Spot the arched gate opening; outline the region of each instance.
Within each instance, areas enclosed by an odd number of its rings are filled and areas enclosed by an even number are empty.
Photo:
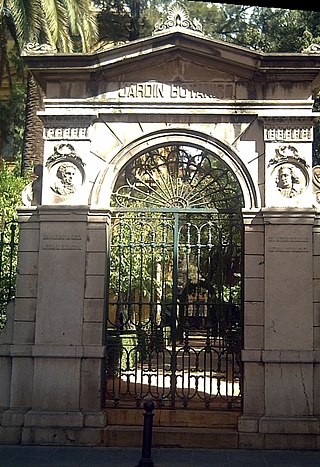
[[[107,293],[106,341],[107,345],[105,402],[107,407],[139,407],[146,398],[152,398],[158,407],[165,409],[189,408],[207,410],[240,409],[242,372],[240,353],[242,348],[243,280],[242,244],[243,240],[241,210],[244,203],[240,184],[228,164],[211,151],[189,144],[172,144],[153,147],[127,162],[119,174],[111,196],[111,226],[110,230]]]

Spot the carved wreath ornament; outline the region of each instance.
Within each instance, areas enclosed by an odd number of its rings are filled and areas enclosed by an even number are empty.
[[[276,154],[274,158],[270,159],[268,166],[269,167],[280,163],[289,162],[295,163],[295,164],[304,166],[304,167],[308,168],[308,164],[306,163],[305,159],[300,156],[299,157],[298,151],[294,146],[288,145],[282,145],[284,146],[279,146],[275,151]]]

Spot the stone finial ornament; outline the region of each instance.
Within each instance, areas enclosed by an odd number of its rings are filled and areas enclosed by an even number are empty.
[[[43,54],[54,53],[58,52],[56,48],[50,44],[41,44],[34,42],[30,42],[25,44],[22,51],[22,55]]]
[[[159,33],[169,29],[182,28],[189,29],[198,33],[203,34],[202,26],[200,22],[196,19],[191,20],[189,17],[189,14],[187,10],[182,4],[178,2],[174,2],[169,6],[166,19],[162,19],[156,23],[154,33]]]
[[[302,53],[309,53],[319,54],[320,52],[320,44],[316,43],[313,43],[308,46],[308,47],[303,50],[302,49]]]

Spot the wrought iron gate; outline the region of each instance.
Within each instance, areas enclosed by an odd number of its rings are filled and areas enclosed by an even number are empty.
[[[203,208],[198,205],[183,205],[183,196],[177,197],[177,181],[172,168],[172,159],[166,155],[167,176],[156,174],[163,151],[153,156],[154,164],[152,172],[146,161],[135,163],[125,175],[126,184],[120,183],[117,195],[125,193],[130,202],[126,207],[113,207],[110,240],[108,281],[106,385],[106,406],[140,406],[146,397],[151,397],[159,407],[168,408],[186,407],[214,409],[241,407],[241,369],[240,352],[242,345],[242,282],[241,278],[242,260],[242,220],[238,209],[218,209],[208,202]],[[176,169],[181,181],[181,167],[189,154],[189,179],[196,180],[195,168],[203,180],[199,155],[195,167],[191,167],[189,152],[175,147]],[[154,191],[161,192],[160,178],[167,181],[169,177],[172,188],[171,207],[156,207]],[[150,185],[153,192],[153,207],[140,207],[147,202],[141,195],[145,180],[141,175],[141,166],[148,167],[148,190],[144,190],[144,195],[150,195]],[[132,173],[138,180],[137,184],[132,182]],[[209,183],[212,192],[212,176]]]

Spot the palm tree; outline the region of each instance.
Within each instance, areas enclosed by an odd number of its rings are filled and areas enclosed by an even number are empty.
[[[19,57],[25,44],[31,42],[50,45],[59,52],[69,53],[75,50],[87,52],[98,39],[98,27],[91,0],[0,0],[0,86],[3,72],[9,70],[8,61],[8,40],[14,41]],[[42,125],[40,120],[37,116],[37,111],[42,107],[42,94],[31,74],[25,70],[27,81],[26,120],[22,159],[22,172],[24,173],[27,168],[41,164],[43,151],[42,144]]]

